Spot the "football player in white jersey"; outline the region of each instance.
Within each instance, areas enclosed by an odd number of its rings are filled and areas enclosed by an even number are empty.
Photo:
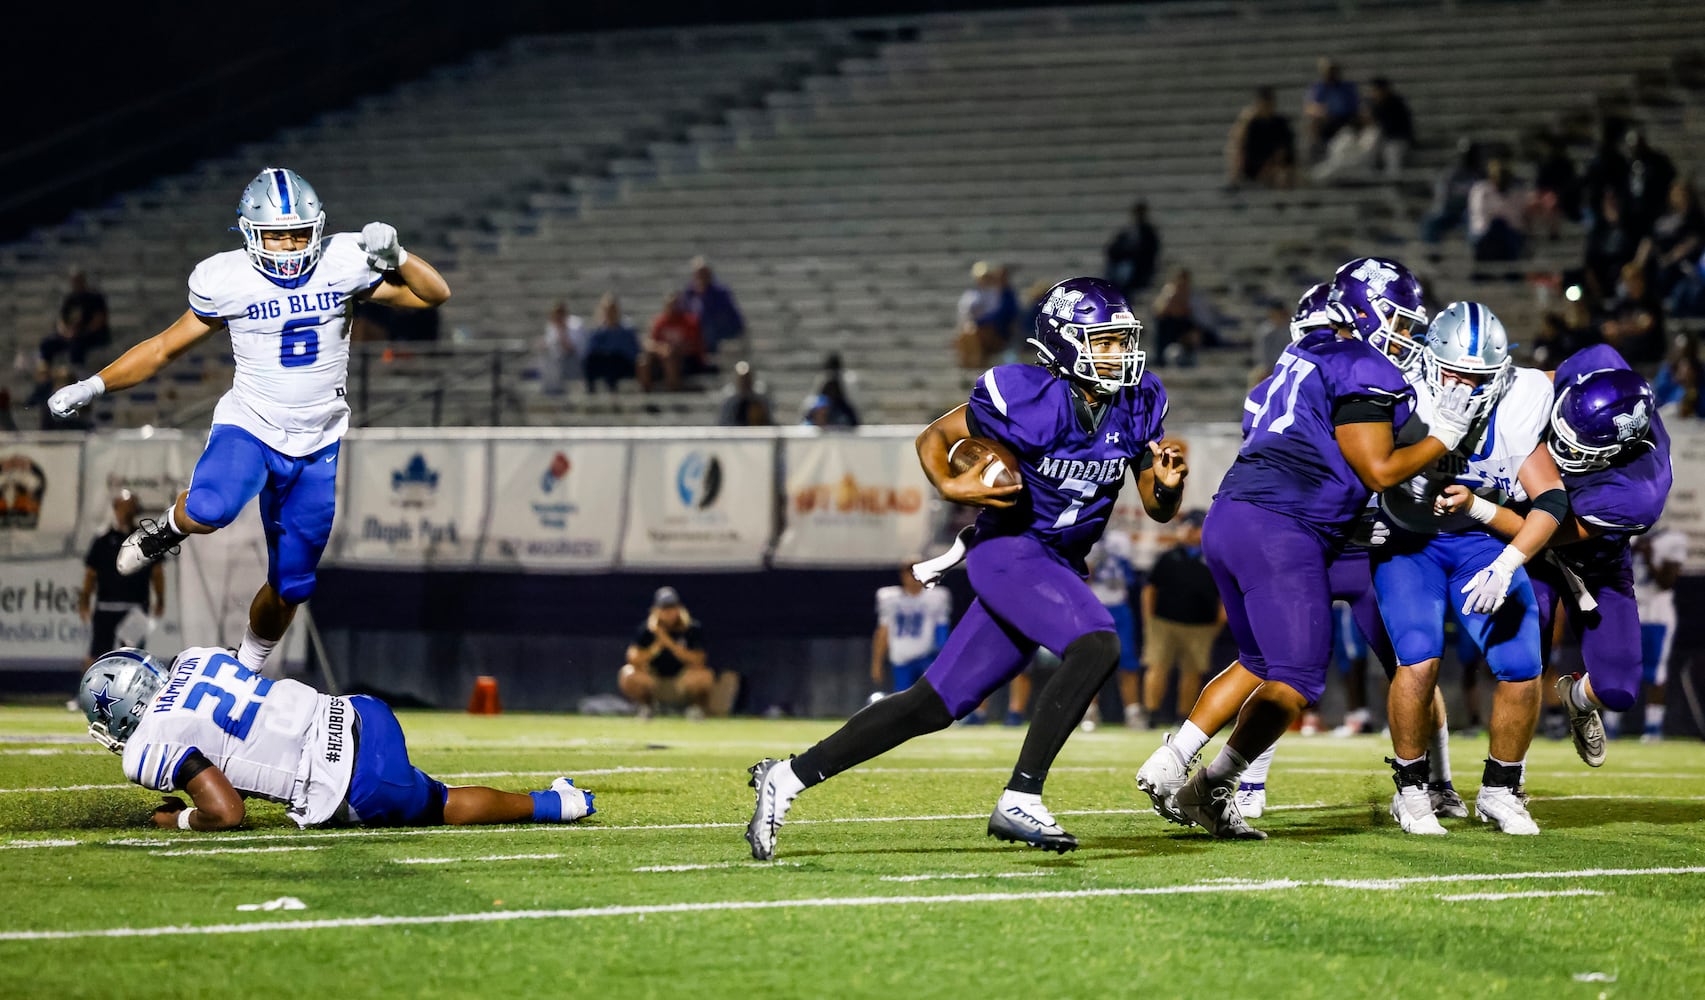
[[[246,796],[284,803],[288,816],[302,828],[325,823],[358,823],[377,826],[543,822],[572,822],[594,813],[593,795],[562,776],[544,790],[523,794],[476,786],[446,787],[411,764],[399,722],[386,704],[370,696],[331,697],[293,680],[269,680],[244,666],[223,648],[194,647],[183,650],[169,666],[137,649],[119,649],[101,656],[85,673],[77,696],[95,739],[122,757],[125,776],[134,783],[160,792],[185,791],[194,802],[189,808],[173,796],[152,814],[155,826],[206,831],[229,829],[244,822]]]
[[[347,374],[349,321],[359,299],[402,308],[433,308],[450,298],[447,283],[429,263],[401,248],[394,228],[380,221],[367,224],[360,234],[340,233],[322,238],[326,217],[315,190],[292,170],[268,167],[245,188],[236,211],[245,247],[213,255],[196,266],[188,280],[188,310],[166,330],[136,345],[96,375],[58,390],[48,401],[54,416],[66,418],[102,394],[141,384],[196,343],[224,327],[229,330],[236,366],[233,385],[216,406],[207,447],[196,465],[190,486],[157,521],[145,519],[120,549],[119,571],[132,574],[163,557],[191,534],[208,534],[230,523],[258,494],[268,545],[268,578],[251,603],[249,625],[237,655],[248,668],[259,670],[314,587],[316,569],[334,518],[337,449],[350,419],[343,386]]]
[[[1476,410],[1462,444],[1410,482],[1381,493],[1381,508],[1394,527],[1387,543],[1373,550],[1374,579],[1380,610],[1400,664],[1391,683],[1388,709],[1394,749],[1395,794],[1390,810],[1406,833],[1444,835],[1428,793],[1428,742],[1446,614],[1454,614],[1475,639],[1499,684],[1494,700],[1490,751],[1475,808],[1480,818],[1511,834],[1538,834],[1520,790],[1523,768],[1540,707],[1541,659],[1538,606],[1523,565],[1548,543],[1569,508],[1560,475],[1544,441],[1552,402],[1552,385],[1544,372],[1512,366],[1504,327],[1486,306],[1471,302],[1452,303],[1430,324],[1421,352],[1423,391],[1417,393],[1416,419],[1425,426],[1440,395],[1469,385]],[[1520,532],[1507,545],[1466,513],[1440,508],[1441,495],[1456,482],[1489,499],[1532,503]]]
[[[1644,680],[1647,686],[1642,740],[1661,741],[1664,726],[1667,673],[1677,621],[1674,597],[1674,587],[1687,559],[1688,541],[1684,533],[1671,527],[1662,526],[1653,532],[1634,541],[1634,583],[1641,629]]]
[[[879,588],[876,595],[878,624],[874,633],[871,666],[871,681],[880,691],[883,684],[883,666],[888,665],[891,682],[889,693],[905,691],[923,674],[943,644],[952,624],[952,594],[944,587],[927,588],[914,577],[908,564],[900,569],[900,585]]]

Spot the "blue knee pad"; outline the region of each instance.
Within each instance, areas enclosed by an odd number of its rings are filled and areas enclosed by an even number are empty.
[[[1410,665],[1441,657],[1444,646],[1444,636],[1446,569],[1425,548],[1375,556],[1374,579],[1380,613],[1393,646],[1398,665]]]
[[[216,424],[212,428],[207,445],[195,466],[185,505],[185,512],[193,521],[215,528],[221,528],[231,523],[248,503],[257,496],[269,479],[269,456],[275,453],[247,431],[234,425]]]

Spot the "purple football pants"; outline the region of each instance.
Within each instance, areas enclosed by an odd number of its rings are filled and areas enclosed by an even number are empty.
[[[1359,548],[1348,550],[1329,564],[1328,575],[1331,601],[1345,601],[1349,606],[1354,622],[1368,644],[1369,649],[1389,678],[1394,674],[1396,662],[1392,644],[1379,611],[1372,576],[1371,560],[1367,551]]]
[[[1203,529],[1203,552],[1225,607],[1228,626],[1237,645],[1241,664],[1259,678],[1287,684],[1313,704],[1323,693],[1331,652],[1331,591],[1328,566],[1333,554],[1331,544],[1296,519],[1238,500],[1217,500],[1210,508]]]
[[[1642,636],[1633,586],[1631,554],[1625,549],[1616,563],[1583,575],[1582,581],[1598,606],[1593,612],[1578,611],[1562,571],[1545,556],[1529,561],[1527,570],[1539,608],[1541,641],[1548,655],[1558,597],[1564,602],[1571,628],[1581,646],[1582,657],[1595,694],[1609,711],[1626,711],[1635,704],[1642,677]]]
[[[1074,640],[1096,631],[1115,632],[1114,620],[1086,583],[1057,553],[1032,536],[1007,536],[981,540],[971,548],[965,564],[976,595],[924,676],[956,720],[967,715],[995,690],[1022,671],[1039,646],[1061,655]]]

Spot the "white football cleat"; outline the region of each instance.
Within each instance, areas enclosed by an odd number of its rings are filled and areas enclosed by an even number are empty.
[[[1537,835],[1541,831],[1528,811],[1525,796],[1516,789],[1506,786],[1482,784],[1475,805],[1475,812],[1480,821],[1493,823],[1503,833],[1515,835]]]
[[[138,528],[131,533],[121,545],[115,560],[116,569],[121,575],[130,576],[157,562],[166,555],[177,551],[178,547],[187,537],[172,528],[170,522],[163,517],[162,520],[140,519]]]
[[[1061,827],[1041,800],[1039,795],[1027,795],[1009,790],[1003,792],[990,818],[987,831],[988,835],[1003,841],[1024,843],[1031,846],[1063,854],[1078,847],[1077,839]]]
[[[1450,782],[1429,782],[1427,788],[1434,815],[1440,818],[1462,819],[1468,817],[1469,812],[1466,804]]]
[[[1181,813],[1219,839],[1267,840],[1267,834],[1248,825],[1238,807],[1235,786],[1227,783],[1209,783],[1206,769],[1200,769],[1175,793],[1174,802]]]
[[[755,789],[755,809],[745,834],[754,859],[761,861],[773,860],[777,834],[791,805],[803,786],[792,770],[791,762],[765,758],[749,768],[750,786]]]
[[[1434,811],[1428,790],[1423,786],[1403,785],[1394,795],[1390,807],[1390,813],[1404,832],[1410,834],[1439,836],[1447,835],[1448,831],[1441,825]]]
[[[1606,758],[1606,733],[1599,711],[1595,708],[1580,709],[1576,706],[1573,697],[1575,687],[1582,682],[1575,676],[1566,674],[1558,678],[1556,690],[1569,719],[1572,741],[1578,756],[1590,767],[1601,767]]]
[[[1266,798],[1265,784],[1258,784],[1240,783],[1236,795],[1236,800],[1240,813],[1247,819],[1261,818],[1265,810]]]
[[[573,780],[567,777],[559,777],[552,782],[550,790],[561,798],[561,822],[572,822],[597,813],[594,803],[594,793],[575,787]]]
[[[1171,822],[1186,826],[1193,825],[1192,821],[1177,808],[1175,801],[1176,794],[1188,779],[1190,768],[1196,758],[1186,760],[1178,750],[1172,746],[1172,734],[1168,733],[1161,747],[1156,749],[1138,771],[1135,779],[1140,788],[1149,795],[1156,813]]]

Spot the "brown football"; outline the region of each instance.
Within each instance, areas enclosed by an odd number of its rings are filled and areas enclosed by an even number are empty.
[[[992,439],[973,437],[968,437],[955,442],[949,449],[948,456],[951,473],[956,476],[973,467],[983,468],[982,479],[985,486],[998,486],[1021,485],[1022,481],[1017,460],[1006,446]],[[984,462],[990,454],[995,456],[994,461],[984,466]]]

